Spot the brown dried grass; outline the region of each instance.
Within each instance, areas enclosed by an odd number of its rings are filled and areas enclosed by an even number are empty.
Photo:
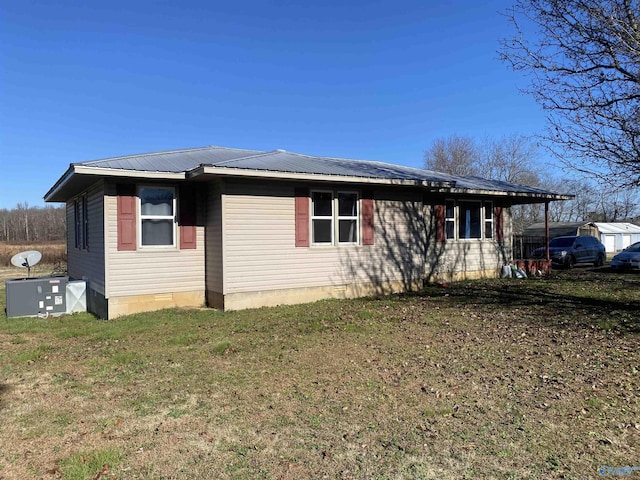
[[[11,258],[18,253],[29,250],[36,250],[42,253],[42,258],[41,263],[48,265],[66,264],[67,257],[66,254],[66,244],[58,242],[14,244],[9,244],[5,242],[0,242],[0,267],[7,267],[11,266]]]

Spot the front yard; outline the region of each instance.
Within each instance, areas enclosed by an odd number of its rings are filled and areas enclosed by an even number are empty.
[[[178,479],[211,478],[268,479],[339,478],[346,479],[597,478],[602,467],[640,466],[640,276],[579,268],[574,271],[556,272],[548,279],[480,281],[429,287],[419,294],[347,301],[324,301],[306,305],[228,313],[205,310],[171,310],[102,322],[85,313],[49,319],[8,319],[0,313],[0,479]],[[0,308],[4,309],[4,292],[1,288]]]

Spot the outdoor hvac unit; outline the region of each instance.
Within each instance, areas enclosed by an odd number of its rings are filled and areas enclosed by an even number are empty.
[[[86,281],[71,281],[65,276],[58,276],[34,278],[30,278],[30,269],[38,263],[42,257],[41,253],[37,251],[25,251],[12,256],[11,263],[15,266],[21,268],[27,268],[27,278],[5,279],[6,293],[6,314],[8,318],[31,316],[39,316],[46,317],[50,315],[57,315],[66,313],[85,312],[87,308],[86,295]]]
[[[6,313],[8,318],[30,316],[46,316],[66,313],[66,288],[68,281],[68,277],[44,277],[40,278],[5,279],[6,291]]]

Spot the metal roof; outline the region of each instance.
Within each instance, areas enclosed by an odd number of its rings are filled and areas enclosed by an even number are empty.
[[[138,171],[171,172],[175,173],[188,171],[203,164],[216,164],[238,158],[250,157],[264,152],[252,150],[245,150],[222,147],[205,147],[130,155],[83,162],[76,163],[73,165],[81,165],[90,167]]]
[[[606,234],[618,234],[616,233],[631,234],[640,233],[640,226],[631,223],[617,222],[613,223],[609,222],[594,222],[600,232]]]
[[[412,183],[445,188],[452,193],[469,192],[497,192],[513,196],[543,199],[566,199],[571,197],[537,188],[476,177],[459,176],[376,161],[346,159],[306,155],[283,150],[263,151],[230,148],[217,146],[202,147],[122,156],[71,164],[68,170],[45,195],[46,201],[65,201],[77,188],[90,180],[85,177],[94,175],[113,176],[146,176],[159,179],[163,174],[168,178],[191,178],[204,172],[211,174],[252,176],[252,172],[260,172],[261,176],[289,178],[293,175],[314,176],[347,180],[361,178],[371,182]]]

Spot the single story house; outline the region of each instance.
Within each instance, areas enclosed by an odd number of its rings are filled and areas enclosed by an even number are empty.
[[[594,222],[599,232],[600,241],[604,244],[607,253],[614,253],[624,249],[633,243],[640,242],[640,226],[631,223],[619,222]]]
[[[379,162],[311,156],[279,150],[269,152],[218,147],[206,147],[118,157],[72,164],[45,195],[46,202],[66,202],[67,214],[68,276],[86,280],[88,309],[103,318],[176,306],[208,306],[227,310],[280,304],[308,302],[327,297],[352,297],[420,288],[427,280],[497,276],[501,266],[510,259],[511,220],[509,207],[514,204],[543,203],[572,197],[535,188],[474,177],[464,177]]]

